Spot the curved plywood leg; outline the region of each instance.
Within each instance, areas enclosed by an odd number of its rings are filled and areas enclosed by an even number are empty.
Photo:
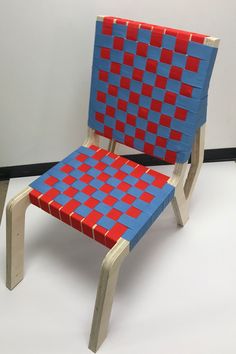
[[[189,216],[188,215],[188,205],[184,192],[183,186],[187,167],[187,163],[182,164],[176,163],[172,177],[169,179],[168,183],[174,186],[175,188],[175,193],[171,203],[175,214],[177,223],[182,226],[187,222]]]
[[[24,268],[24,235],[25,217],[25,213],[27,208],[30,203],[29,197],[30,187],[28,187],[20,193],[9,202],[7,206],[6,213],[6,285],[10,290],[14,288],[23,278]]]
[[[119,272],[120,267],[122,263],[125,258],[129,253],[129,242],[121,238],[111,250],[107,254],[103,261],[101,268],[100,276],[95,305],[90,337],[89,345],[89,349],[96,353],[97,350],[103,342],[107,334],[108,327],[112,306],[113,301],[113,297],[115,290]]]
[[[175,194],[173,199],[172,202],[172,206],[175,214],[176,220],[178,225],[183,226],[184,226],[187,221],[189,217],[189,205],[184,193],[183,186],[179,187],[181,188],[176,188]]]
[[[191,164],[187,178],[184,186],[184,190],[186,198],[188,200],[191,196],[197,180],[203,161],[204,157],[204,152],[205,130],[205,124],[198,129],[198,130],[196,134],[192,150],[191,159]]]
[[[187,221],[189,217],[189,205],[191,196],[194,188],[203,162],[204,154],[204,146],[205,128],[205,124],[197,130],[193,145],[191,157],[191,165],[189,170],[187,176],[185,183],[184,182],[186,169],[185,164],[176,164],[173,175],[168,182],[176,187],[174,197],[172,201],[172,205],[176,218],[178,225],[184,226]]]

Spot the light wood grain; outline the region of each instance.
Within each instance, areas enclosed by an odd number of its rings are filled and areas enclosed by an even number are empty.
[[[206,37],[204,40],[204,45],[206,45],[212,47],[218,48],[219,47],[220,39],[215,37]]]
[[[14,288],[23,278],[24,272],[24,238],[25,218],[25,214],[26,210],[30,203],[29,197],[30,187],[28,187],[21,192],[8,203],[6,211],[6,285],[10,290]]]
[[[108,150],[109,152],[113,152],[114,154],[116,147],[117,144],[115,140],[111,139],[109,142]]]
[[[175,192],[174,197],[171,202],[172,203],[172,207],[176,218],[177,223],[182,226],[187,222],[189,216],[188,215],[188,207],[185,196],[183,187],[187,168],[187,162],[183,164],[180,163],[176,163],[174,169],[172,176],[167,182],[175,187]]]
[[[205,124],[197,130],[194,140],[191,157],[191,163],[190,168],[188,172],[186,180],[185,178],[187,163],[181,164],[176,163],[172,177],[169,179],[168,183],[172,184],[175,188],[175,193],[174,197],[172,201],[172,205],[176,218],[178,225],[184,226],[187,221],[189,217],[189,209],[190,199],[196,183],[203,162],[204,156],[204,148],[205,128]]]
[[[129,253],[129,242],[121,238],[111,250],[107,254],[103,261],[101,268],[99,283],[98,287],[91,330],[90,336],[89,347],[95,353],[103,342],[107,334],[108,327],[111,311],[113,299],[114,294],[118,277],[120,267],[122,263],[125,258]]]
[[[204,154],[205,132],[205,124],[202,126],[197,130],[192,149],[191,158],[191,164],[186,181],[184,187],[184,192],[187,200],[189,200],[190,199],[198,177],[201,167],[203,163],[204,155]]]
[[[0,182],[0,224],[1,222],[2,216],[5,203],[5,200],[8,188],[9,180],[3,180],[1,181]]]
[[[99,15],[96,17],[97,21],[103,21],[103,20],[105,16],[103,15]]]
[[[93,145],[99,146],[99,142],[100,140],[98,135],[96,134],[94,129],[90,128],[88,128],[88,132],[87,137],[83,144],[82,145],[86,147],[90,147],[88,146]]]

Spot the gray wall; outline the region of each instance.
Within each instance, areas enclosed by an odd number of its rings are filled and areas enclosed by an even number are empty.
[[[236,146],[235,89],[235,79],[236,27],[235,23],[236,5],[235,1],[205,0],[188,0],[165,1],[147,0],[143,1],[131,0],[110,1],[106,0],[85,1],[65,0],[0,0],[0,134],[0,166],[7,166],[59,160],[82,143],[85,137],[93,40],[96,15],[114,15],[208,34],[222,38],[209,95],[208,125],[206,143],[207,148],[229,147]],[[122,147],[118,152],[123,153],[126,149]]]

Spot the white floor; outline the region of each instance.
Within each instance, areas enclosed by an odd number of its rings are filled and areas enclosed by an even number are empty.
[[[184,228],[177,227],[170,206],[157,221],[132,252],[123,265],[115,299],[108,337],[100,349],[100,354],[144,354],[236,354],[236,234],[235,230],[236,190],[236,163],[220,163],[204,164],[192,201],[190,219]],[[99,273],[99,268],[106,249],[34,206],[30,206],[27,213],[26,221],[25,278],[12,292],[5,288],[5,216],[1,225],[0,248],[0,354],[81,354],[90,353],[87,347]],[[33,178],[11,179],[7,197],[7,201],[30,182]],[[169,167],[161,167],[161,171],[168,171]]]

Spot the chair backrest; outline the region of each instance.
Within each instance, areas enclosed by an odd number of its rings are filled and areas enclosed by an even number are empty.
[[[188,161],[196,131],[206,121],[207,97],[208,87],[217,51],[218,39],[204,35],[157,26],[125,19],[110,17],[97,17],[96,27],[88,124],[99,134],[106,137],[171,163]]]

